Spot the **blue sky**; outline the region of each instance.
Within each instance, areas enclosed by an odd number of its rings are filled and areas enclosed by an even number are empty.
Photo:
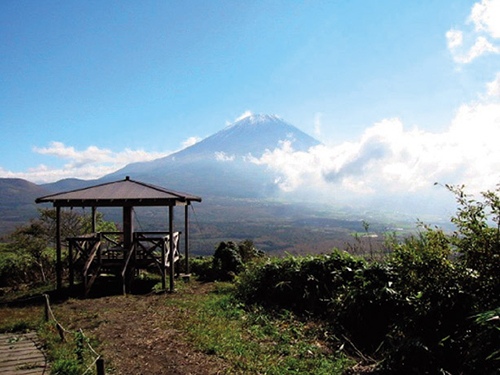
[[[499,114],[500,84],[500,0],[460,1],[48,1],[5,0],[0,3],[0,124],[3,136],[0,157],[0,177],[20,177],[36,182],[47,182],[66,177],[99,177],[129,162],[159,157],[180,149],[221,129],[247,111],[277,115],[320,140],[328,147],[330,165],[319,172],[323,177],[339,166],[339,150],[359,153],[371,139],[382,139],[394,155],[395,145],[418,138],[414,160],[443,158],[443,149],[462,157],[463,152],[452,144],[443,145],[443,139],[467,139],[467,131],[480,133],[472,147],[493,149],[478,159],[461,160],[459,167],[452,157],[447,165],[426,165],[419,174],[435,172],[435,178],[445,177],[454,182],[479,177],[471,170],[482,160],[490,160],[483,173],[487,178],[476,183],[489,188],[494,181],[500,182],[493,144],[484,145],[484,139],[492,137],[500,126]],[[377,168],[388,169],[395,181],[413,180],[415,176],[401,177],[407,167],[402,160],[386,160]],[[263,158],[260,162],[287,176],[287,155],[281,166]],[[290,180],[285,188],[292,189],[299,182]],[[378,185],[371,179],[361,189]],[[481,130],[475,127],[478,118],[485,124]],[[347,181],[343,187],[348,190],[353,186]],[[389,140],[388,133],[398,133]]]

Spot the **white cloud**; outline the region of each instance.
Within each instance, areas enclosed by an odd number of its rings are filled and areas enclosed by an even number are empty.
[[[446,37],[448,42],[448,48],[453,49],[462,45],[463,41],[463,32],[458,30],[451,29],[446,33]]]
[[[202,140],[201,138],[194,136],[189,138],[183,142],[182,143],[182,147],[183,149],[191,146],[197,143]]]
[[[249,110],[246,111],[238,117],[236,118],[234,122],[237,122],[245,118],[252,116],[254,114]]]
[[[462,64],[467,64],[479,57],[487,53],[492,53],[496,54],[500,53],[500,47],[492,40],[500,38],[500,0],[482,0],[482,2],[475,3],[468,18],[468,23],[473,23],[476,29],[470,33],[470,38],[467,39],[475,40],[474,44],[468,47],[464,46],[463,39],[464,41],[462,30],[450,29],[446,34],[448,47],[455,61]]]
[[[228,155],[224,152],[220,151],[216,152],[215,153],[215,158],[217,161],[226,162],[231,162],[235,160],[235,155]]]
[[[477,32],[485,32],[494,38],[500,38],[500,0],[484,0],[480,3],[476,3],[473,7],[469,19],[474,23]]]
[[[348,142],[332,147],[320,145],[303,152],[293,150],[291,143],[287,141],[283,142],[279,148],[267,151],[262,157],[249,159],[254,163],[267,166],[276,173],[276,184],[284,191],[291,192],[305,188],[309,194],[313,191],[332,192],[338,197],[342,195],[351,199],[361,196],[379,196],[395,194],[420,193],[429,190],[435,182],[467,185],[470,190],[475,192],[494,188],[500,181],[500,149],[497,144],[500,137],[500,100],[484,100],[463,105],[459,109],[447,130],[441,133],[426,132],[416,128],[406,130],[400,119],[386,119],[365,130],[364,134],[356,142]],[[497,75],[496,84],[498,88],[498,79]]]
[[[496,78],[491,82],[487,83],[487,95],[488,97],[500,99],[500,73],[497,73]]]
[[[14,172],[6,170],[0,167],[0,176],[10,178],[21,178],[36,182],[49,182],[56,181],[63,178],[74,178],[91,179],[98,178],[115,171],[132,162],[150,161],[162,157],[167,156],[170,152],[158,153],[151,153],[141,150],[136,150],[126,149],[117,153],[107,149],[101,149],[95,146],[90,146],[86,149],[81,151],[77,150],[73,147],[64,145],[63,143],[54,141],[50,143],[49,147],[34,147],[33,151],[40,154],[54,156],[57,158],[65,160],[66,164],[61,168],[52,168],[42,164],[36,167],[28,169],[26,172]]]
[[[484,37],[478,37],[475,44],[464,54],[456,54],[454,58],[456,62],[466,64],[471,62],[478,57],[488,52],[497,54],[500,53],[500,48],[493,45]]]

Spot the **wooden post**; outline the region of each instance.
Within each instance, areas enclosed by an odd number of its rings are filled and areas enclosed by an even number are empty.
[[[163,240],[162,243],[162,252],[161,256],[162,272],[162,290],[165,291],[166,287],[166,241]]]
[[[169,254],[170,274],[169,281],[170,283],[169,288],[170,292],[174,292],[174,234],[173,221],[174,209],[173,211],[174,206],[170,204],[169,209],[169,237],[170,235],[169,242]]]
[[[61,250],[61,207],[57,206],[56,209],[56,269],[57,289],[58,291],[62,290],[62,273]]]
[[[98,358],[96,362],[96,367],[97,375],[105,375],[105,373],[104,360],[102,358]]]
[[[128,258],[129,252],[133,251],[132,250],[133,238],[133,230],[134,232],[133,223],[133,206],[123,206],[123,234],[124,260]],[[135,268],[134,267],[134,259],[131,258],[128,266],[129,268],[125,273],[123,278],[123,282],[124,290],[130,285],[130,277],[134,274],[128,270]]]
[[[73,288],[74,286],[74,274],[73,255],[73,240],[70,240],[69,243],[69,249],[68,247],[69,255],[68,253],[69,261],[69,280],[70,288]]]
[[[96,209],[97,209],[94,205],[92,208],[92,233],[96,233],[96,224],[97,226],[96,219]]]
[[[62,342],[66,342],[65,336],[64,334],[64,330],[60,323],[57,323],[56,326],[56,328],[58,332]]]
[[[190,272],[189,267],[189,223],[188,216],[189,202],[188,202],[185,207],[185,273],[187,276]]]
[[[126,251],[130,250],[132,244],[133,238],[133,230],[134,232],[133,223],[133,207],[129,206],[125,206],[124,208],[123,206],[123,234],[124,242],[123,244]]]
[[[50,313],[49,315],[50,308],[49,301],[49,297],[47,294],[43,294],[43,295],[45,298],[44,310],[44,314],[45,322],[48,322],[50,319]]]

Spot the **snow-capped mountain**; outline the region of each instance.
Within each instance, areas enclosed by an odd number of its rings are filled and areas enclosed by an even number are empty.
[[[275,115],[249,115],[218,132],[191,146],[166,157],[147,162],[133,163],[101,179],[106,181],[122,178],[128,175],[133,178],[158,184],[171,188],[188,191],[202,195],[226,195],[236,197],[252,197],[267,196],[276,188],[274,184],[275,176],[263,166],[256,165],[249,160],[249,155],[259,158],[266,150],[273,150],[282,146],[282,141],[289,141],[293,149],[299,151],[304,151],[321,143]]]

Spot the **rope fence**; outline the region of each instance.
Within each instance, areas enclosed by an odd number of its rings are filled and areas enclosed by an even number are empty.
[[[48,322],[52,320],[55,324],[60,337],[63,342],[66,342],[65,333],[74,335],[77,339],[77,344],[79,348],[83,347],[83,344],[86,343],[91,352],[94,356],[93,361],[87,368],[83,374],[84,375],[92,371],[93,366],[96,366],[97,375],[105,375],[104,361],[101,355],[98,354],[90,344],[90,340],[86,337],[81,328],[76,332],[69,330],[63,327],[60,323],[56,318],[51,308],[48,294],[42,294],[45,299],[45,321]],[[81,362],[83,362],[83,358],[81,353],[76,355],[78,355]]]

